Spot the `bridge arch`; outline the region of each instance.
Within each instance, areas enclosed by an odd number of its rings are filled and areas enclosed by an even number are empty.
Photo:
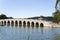
[[[18,25],[18,21],[16,19],[15,23],[16,27]]]
[[[8,25],[10,25],[10,21],[8,19],[7,24]]]
[[[36,23],[36,27],[39,27],[39,23],[37,21]]]
[[[26,21],[23,21],[23,26],[26,26]]]
[[[1,22],[3,26],[3,21],[1,21]]]
[[[11,24],[12,25],[14,25],[14,21],[12,19]]]
[[[30,22],[28,20],[27,25],[28,26],[30,26]]]
[[[19,26],[22,26],[22,21],[19,21]]]
[[[34,22],[31,22],[31,26],[34,26]]]
[[[42,23],[40,23],[40,27],[44,27],[44,24]]]
[[[4,25],[6,25],[6,21],[4,21]]]

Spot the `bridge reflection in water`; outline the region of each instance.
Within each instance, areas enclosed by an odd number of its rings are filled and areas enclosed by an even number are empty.
[[[37,27],[32,27],[28,26],[26,27],[25,25],[21,26],[18,27],[17,25],[13,26],[12,26],[13,24],[11,26],[11,27],[7,27],[11,25],[6,26],[3,26],[5,27],[0,26],[0,32],[1,36],[0,34],[0,40],[54,40],[56,37],[56,40],[58,40],[60,37],[55,35],[60,34],[60,29],[55,28],[57,29],[54,28],[50,29],[46,29],[39,27],[41,28]],[[2,39],[2,37],[3,37],[3,38]]]

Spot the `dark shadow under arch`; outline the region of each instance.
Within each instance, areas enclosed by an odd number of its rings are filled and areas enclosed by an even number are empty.
[[[4,25],[6,25],[6,21],[4,21]]]
[[[18,21],[15,21],[15,26],[18,26]]]
[[[10,21],[7,21],[7,24],[10,25]]]
[[[28,26],[30,26],[30,22],[28,20],[27,25]]]
[[[1,21],[1,22],[3,26],[3,21]]]
[[[13,26],[14,25],[14,21],[11,21],[11,25]]]
[[[37,21],[36,23],[36,27],[39,27],[39,23]]]
[[[19,21],[19,26],[22,26],[22,21]]]
[[[23,21],[23,26],[26,26],[26,21]]]
[[[31,26],[34,27],[34,22],[33,23],[32,21]]]
[[[44,24],[42,23],[40,23],[40,27],[44,27]]]

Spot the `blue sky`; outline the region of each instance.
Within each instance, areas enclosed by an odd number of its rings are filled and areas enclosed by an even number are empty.
[[[25,18],[29,17],[40,16],[52,16],[52,14],[55,10],[54,6],[55,8],[55,1],[57,0],[0,0],[0,14],[6,14],[7,16],[11,16],[15,18],[24,18],[27,17]]]

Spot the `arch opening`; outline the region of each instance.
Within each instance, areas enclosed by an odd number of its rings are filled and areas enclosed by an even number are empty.
[[[40,23],[40,27],[44,27],[44,24],[42,23]]]
[[[23,21],[23,26],[26,26],[26,21]]]
[[[4,25],[6,25],[6,21],[4,21]]]
[[[39,23],[37,21],[36,23],[36,27],[39,27]]]
[[[10,25],[10,21],[8,21],[7,24]]]
[[[0,25],[3,25],[3,21],[1,21],[2,24]]]
[[[14,26],[14,21],[11,21],[11,25]]]
[[[27,25],[28,26],[30,26],[30,22],[28,20]]]
[[[33,23],[32,21],[31,26],[34,27],[34,22]]]
[[[22,26],[22,21],[19,21],[19,26]]]
[[[15,26],[18,26],[18,21],[15,21]]]

